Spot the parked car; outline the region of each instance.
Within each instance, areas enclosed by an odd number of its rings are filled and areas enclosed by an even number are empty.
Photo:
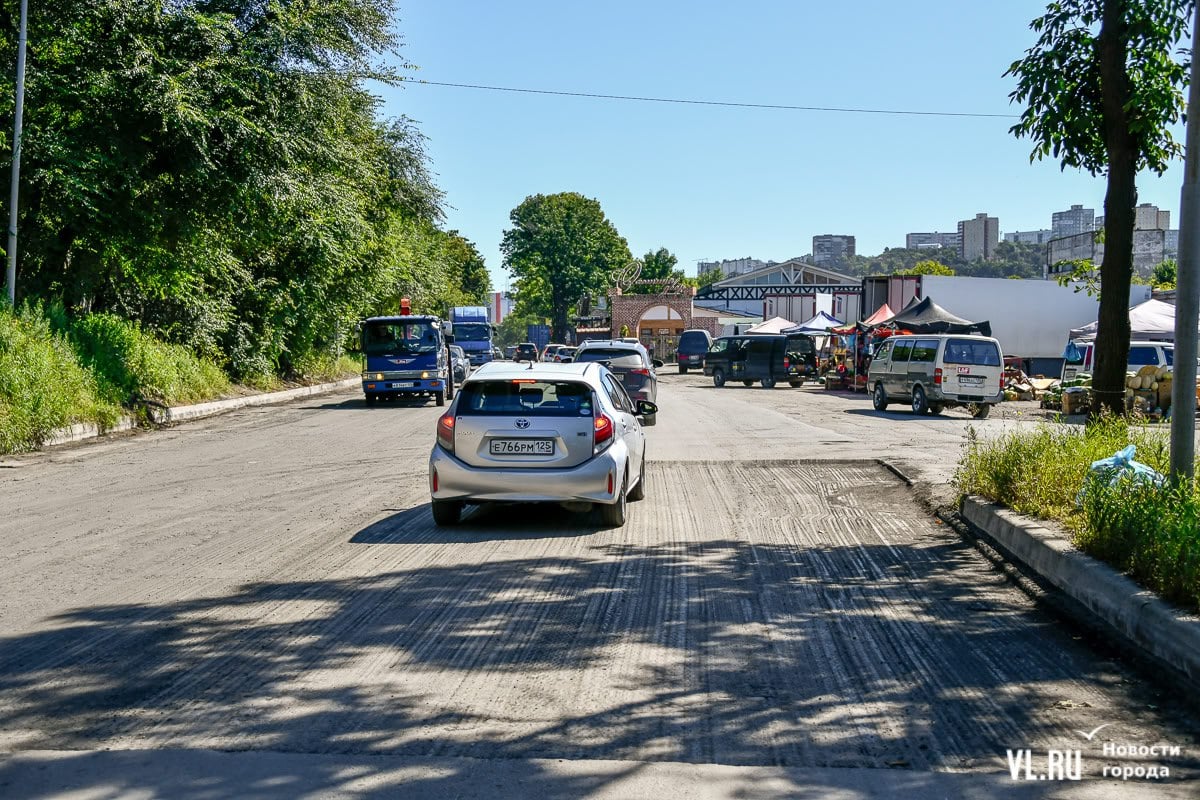
[[[465,505],[492,502],[558,502],[572,509],[599,507],[604,523],[614,528],[625,524],[627,500],[642,500],[645,494],[645,436],[641,420],[654,416],[658,408],[647,400],[633,401],[610,370],[597,363],[525,366],[496,361],[479,368],[460,388],[453,404],[437,421],[436,441],[429,458],[429,475],[433,520],[440,526],[456,524]]]
[[[619,377],[625,389],[634,401],[643,400],[656,402],[657,390],[657,379],[656,368],[663,366],[663,362],[651,359],[646,348],[640,344],[612,340],[586,342],[577,349],[574,359],[575,363],[602,362]],[[646,420],[646,425],[654,425],[655,419],[652,413]]]
[[[915,414],[939,414],[947,407],[966,406],[974,418],[987,418],[992,406],[1002,400],[1003,355],[998,341],[991,337],[945,334],[929,335],[895,335],[880,345],[869,366],[867,383],[872,393],[873,406],[878,411],[884,411],[893,399],[908,403]]]
[[[1143,366],[1169,367],[1173,366],[1174,350],[1174,342],[1132,341],[1130,346],[1126,369],[1135,370]],[[1092,372],[1094,368],[1095,350],[1094,342],[1076,342],[1079,359],[1065,359],[1061,377],[1063,381],[1072,379],[1080,372]]]
[[[542,351],[540,360],[544,362],[552,362],[554,359],[554,355],[562,348],[567,346],[563,344],[552,344],[547,345]]]
[[[450,345],[449,348],[451,352],[452,368],[455,382],[460,383],[466,379],[470,372],[470,364],[464,350],[459,345]]]
[[[540,360],[537,347],[532,343],[522,343],[516,346],[513,360],[517,362],[536,362]]]
[[[683,331],[678,341],[676,357],[679,374],[686,374],[690,368],[699,369],[703,368],[705,357],[712,343],[712,338],[708,331],[700,329],[692,329]]]
[[[553,358],[554,363],[572,363],[578,348],[570,346],[565,346],[558,349]]]
[[[720,337],[714,340],[704,359],[703,372],[712,377],[715,387],[724,386],[728,380],[739,380],[748,387],[758,380],[764,388],[773,389],[779,381],[784,381],[793,387],[800,387],[807,379],[815,379],[818,373],[816,350],[812,337],[803,334],[747,335]]]

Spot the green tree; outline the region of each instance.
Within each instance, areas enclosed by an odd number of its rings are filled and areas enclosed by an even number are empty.
[[[709,286],[723,279],[724,276],[719,267],[704,271],[693,278],[684,278],[683,282],[691,286],[698,288]]]
[[[391,0],[274,0],[212,0],[162,3],[157,0],[64,0],[40,6],[31,19],[20,215],[21,257],[18,291],[26,298],[62,298],[68,309],[113,311],[141,322],[145,329],[219,358],[238,377],[305,371],[307,363],[337,351],[357,316],[384,311],[406,293],[435,308],[451,292],[445,272],[454,264],[440,229],[442,195],[431,180],[421,135],[410,121],[378,119],[379,100],[366,88],[367,79],[395,82],[399,76],[375,62],[398,45]],[[0,43],[0,118],[12,118],[14,35]],[[15,31],[11,2],[0,13],[0,26]],[[11,141],[0,138],[0,161],[9,161]]]
[[[527,326],[534,324],[540,324],[544,322],[543,318],[528,314],[511,313],[503,319],[498,327],[496,338],[497,346],[506,347],[516,345],[528,341]]]
[[[1105,223],[1105,259],[1101,266],[1099,323],[1093,384],[1099,404],[1121,414],[1124,410],[1124,381],[1130,333],[1127,302],[1133,271],[1133,237],[1137,171],[1147,167],[1160,175],[1181,150],[1168,127],[1179,120],[1184,104],[1185,66],[1170,56],[1186,32],[1193,0],[1055,0],[1030,26],[1039,35],[1036,43],[1005,72],[1018,78],[1011,99],[1027,106],[1011,133],[1034,140],[1031,161],[1053,156],[1065,167],[1082,168],[1094,175],[1106,172]]]
[[[1175,288],[1177,280],[1177,274],[1178,270],[1177,263],[1174,259],[1166,259],[1154,267],[1151,277],[1151,283],[1156,288]]]
[[[952,276],[956,274],[955,270],[950,267],[935,260],[924,260],[917,263],[907,274],[914,275],[929,275]]]
[[[642,259],[641,280],[658,281],[664,284],[672,280],[683,282],[684,276],[682,271],[677,269],[678,258],[665,248],[660,248],[656,251],[647,252]],[[629,288],[629,293],[635,293],[648,294],[658,292],[662,286],[650,285],[636,285]]]
[[[628,265],[632,258],[627,244],[604,214],[598,201],[573,192],[529,196],[509,214],[512,228],[504,232],[501,244],[505,267],[513,277],[519,312],[549,317],[554,341],[566,341],[570,310],[584,295],[601,293],[613,272]]]
[[[447,240],[445,245],[450,278],[454,285],[450,288],[462,294],[463,304],[486,304],[491,290],[490,276],[485,263],[474,244],[455,231],[449,231],[446,235]]]

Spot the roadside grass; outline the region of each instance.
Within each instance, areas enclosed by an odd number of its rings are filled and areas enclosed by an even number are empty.
[[[92,372],[81,363],[66,337],[53,331],[46,317],[38,311],[27,308],[16,314],[6,305],[0,305],[0,453],[11,453],[33,449],[41,445],[57,429],[78,423],[94,423],[102,428],[114,425],[122,413],[119,405],[105,398]]]
[[[144,331],[135,323],[108,313],[91,314],[75,320],[67,318],[60,305],[49,310],[55,329],[66,333],[84,365],[93,370],[98,384],[109,401],[128,406],[147,400],[166,405],[176,405],[208,400],[229,392],[231,383],[220,367],[212,361],[197,356],[184,346],[162,342]]]
[[[1010,433],[984,441],[971,430],[954,480],[962,493],[979,495],[1026,515],[1057,521],[1067,529],[1075,545],[1088,554],[1105,561],[1168,600],[1200,611],[1200,493],[1194,485],[1178,488],[1125,478],[1110,483],[1110,476],[1090,474],[1091,463],[1109,457],[1132,443],[1137,447],[1136,460],[1164,474],[1169,462],[1169,441],[1164,433],[1116,416],[1105,416],[1080,429],[1063,424],[1044,423],[1033,431]]]

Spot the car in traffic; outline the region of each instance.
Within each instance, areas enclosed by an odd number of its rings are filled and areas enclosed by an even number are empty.
[[[885,411],[891,401],[898,400],[909,404],[914,414],[939,414],[947,407],[965,406],[974,417],[981,419],[987,417],[992,406],[1002,401],[1003,356],[999,342],[995,338],[972,335],[933,334],[895,335],[880,345],[869,365],[867,382],[875,411]]]
[[[507,360],[513,360],[517,349],[517,345],[510,345],[503,348],[503,358]]]
[[[587,341],[578,347],[574,357],[574,363],[601,362],[617,375],[625,389],[633,400],[657,401],[657,368],[663,366],[663,362],[651,359],[645,347],[640,344],[616,340]],[[652,413],[645,424],[653,425],[656,419]]]
[[[551,362],[555,360],[554,357],[559,350],[567,346],[568,345],[552,343],[545,346],[541,353],[540,360],[544,362]]]
[[[712,343],[712,338],[708,331],[701,329],[688,329],[681,334],[677,344],[676,357],[679,374],[687,374],[689,369],[702,369],[705,357]]]
[[[470,372],[470,363],[464,350],[458,345],[450,345],[451,359],[454,379],[456,383],[460,383],[466,379]]]
[[[552,359],[554,363],[572,363],[577,349],[576,347],[568,346],[563,346],[557,350]]]
[[[613,373],[599,363],[519,365],[511,362],[492,362],[476,370],[461,386],[453,403],[436,423],[436,441],[429,457],[429,482],[433,520],[440,526],[457,524],[466,505],[493,503],[559,503],[576,512],[598,508],[604,524],[612,528],[625,525],[628,501],[644,499],[646,489],[644,420],[655,415],[657,407],[647,400],[633,401]]]
[[[719,337],[713,341],[704,361],[703,373],[712,377],[714,386],[722,387],[730,380],[738,380],[748,387],[759,381],[763,388],[772,389],[781,381],[798,388],[807,380],[817,378],[818,372],[815,344],[811,336],[796,333],[775,335],[765,334],[749,334],[737,336]]]
[[[537,362],[540,360],[538,350],[535,344],[529,342],[518,344],[514,352],[513,359],[514,362]]]

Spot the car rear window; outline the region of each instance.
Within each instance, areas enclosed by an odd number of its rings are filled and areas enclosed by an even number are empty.
[[[525,379],[466,382],[460,389],[456,415],[478,415],[565,416],[591,416],[593,408],[592,391],[590,386],[584,383],[565,381],[540,381]]]
[[[709,346],[709,340],[702,332],[694,331],[689,331],[682,334],[679,340],[677,350],[681,352],[690,353],[702,353],[706,352]]]
[[[945,364],[954,364],[997,367],[1001,365],[999,349],[996,344],[992,342],[957,339],[951,339],[947,341],[943,360]]]
[[[613,367],[628,367],[637,368],[643,366],[641,354],[628,348],[601,348],[586,348],[577,352],[574,358],[574,362],[590,362],[609,361]]]

